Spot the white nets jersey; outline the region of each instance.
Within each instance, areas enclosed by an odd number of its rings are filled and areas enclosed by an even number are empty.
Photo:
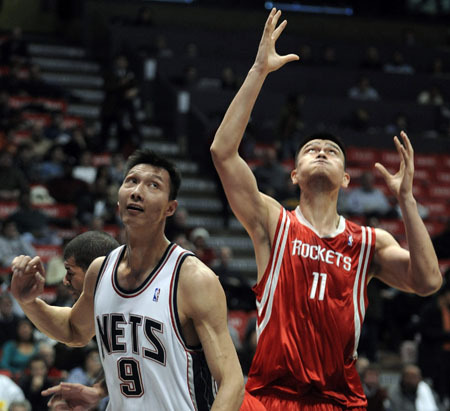
[[[110,399],[107,409],[113,411],[135,410],[182,411],[187,410],[197,411],[210,410],[216,391],[216,385],[210,373],[201,347],[189,347],[182,336],[177,307],[177,288],[180,268],[185,258],[193,254],[172,243],[165,252],[159,263],[142,284],[136,290],[124,290],[117,282],[117,267],[125,252],[125,245],[115,249],[105,260],[98,276],[94,299],[96,335]]]

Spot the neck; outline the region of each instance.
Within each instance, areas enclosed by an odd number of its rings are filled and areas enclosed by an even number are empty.
[[[156,266],[170,243],[167,239],[162,230],[158,233],[152,232],[145,235],[141,232],[135,233],[131,233],[131,230],[127,230],[127,235],[126,250],[124,258],[128,267],[130,274],[137,277],[143,274],[147,274],[151,269]]]
[[[337,202],[338,192],[329,192],[313,193],[306,191],[302,191],[299,204],[301,212],[305,218],[316,230],[321,236],[329,235],[335,232],[339,223],[339,216],[337,212]]]

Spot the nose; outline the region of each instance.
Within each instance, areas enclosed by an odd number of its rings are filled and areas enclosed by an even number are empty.
[[[141,184],[136,184],[131,193],[131,199],[134,201],[138,201],[142,200],[141,188]]]
[[[70,283],[68,279],[68,275],[66,274],[63,280],[64,287],[65,285],[66,287],[70,285]]]
[[[317,155],[319,156],[317,157],[326,157],[325,147],[321,147],[321,148]]]

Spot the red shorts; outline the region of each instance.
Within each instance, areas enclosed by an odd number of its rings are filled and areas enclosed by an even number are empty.
[[[324,399],[307,398],[303,398],[300,400],[293,400],[285,399],[274,396],[255,396],[246,391],[240,411],[321,411],[343,411],[347,408],[328,402],[324,402]],[[352,411],[366,411],[366,407],[358,407],[349,409]]]

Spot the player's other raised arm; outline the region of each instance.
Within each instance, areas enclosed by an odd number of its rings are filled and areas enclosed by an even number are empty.
[[[242,139],[255,103],[265,79],[269,73],[278,69],[290,61],[298,60],[298,56],[293,54],[282,56],[278,55],[275,49],[275,43],[287,24],[286,20],[276,27],[282,12],[272,9],[267,19],[255,61],[248,74],[243,84],[231,103],[216,133],[211,149],[212,158],[220,177],[229,202],[236,216],[252,236],[264,221],[267,213],[265,209],[266,203],[266,197],[261,195],[257,187],[256,180],[251,170],[244,160],[238,155],[238,149]]]

